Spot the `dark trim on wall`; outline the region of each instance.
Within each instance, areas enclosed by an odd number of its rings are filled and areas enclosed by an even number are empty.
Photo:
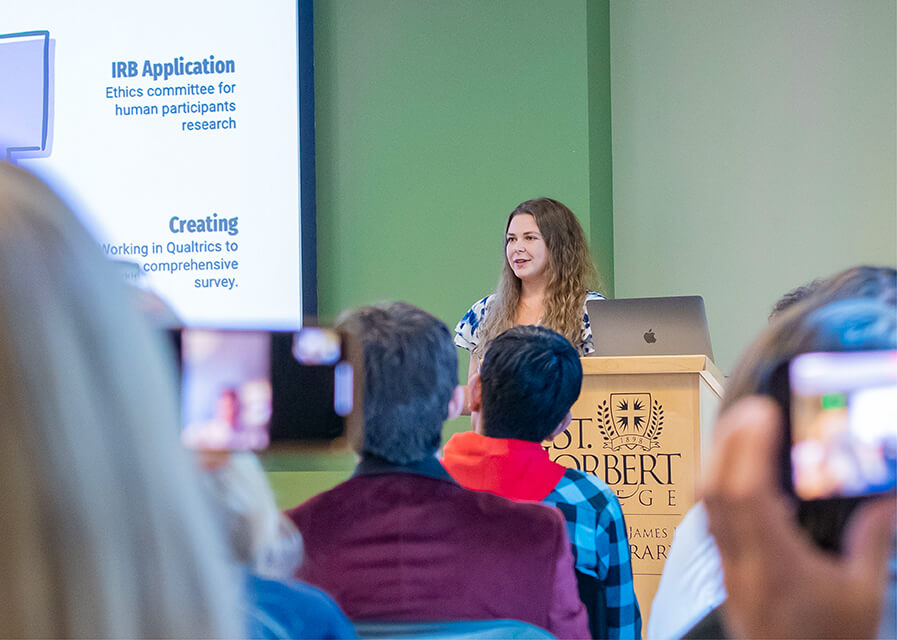
[[[301,251],[302,315],[305,320],[316,318],[318,311],[316,201],[315,146],[313,7],[313,0],[297,0],[298,84],[300,157],[299,157],[301,209],[300,213]]]

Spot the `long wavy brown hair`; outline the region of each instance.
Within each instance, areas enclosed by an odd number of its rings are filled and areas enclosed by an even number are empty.
[[[597,287],[598,275],[589,252],[584,232],[572,211],[560,202],[549,198],[540,198],[522,202],[509,214],[505,229],[505,237],[513,217],[523,214],[532,215],[546,244],[549,276],[541,325],[557,332],[566,337],[576,349],[580,345],[584,301],[589,287]],[[515,326],[520,299],[522,284],[513,271],[505,256],[503,269],[496,289],[496,297],[491,303],[474,354],[481,358],[489,341],[507,329]]]

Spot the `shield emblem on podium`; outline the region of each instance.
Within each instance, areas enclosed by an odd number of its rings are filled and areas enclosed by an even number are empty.
[[[662,405],[652,399],[651,393],[611,393],[608,399],[601,402],[597,408],[597,425],[604,441],[604,447],[616,451],[623,447],[632,450],[639,447],[645,451],[649,451],[660,446],[658,439],[663,429],[664,414]]]
[[[616,432],[622,436],[629,435],[637,435],[644,436],[651,422],[652,410],[651,393],[615,393],[610,395],[611,415]]]

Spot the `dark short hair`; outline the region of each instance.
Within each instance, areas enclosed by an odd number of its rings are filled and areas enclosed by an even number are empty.
[[[827,278],[818,279],[789,291],[777,302],[769,316],[770,321],[776,319],[793,306],[810,298],[817,298],[824,301],[832,301],[848,297],[874,298],[890,304],[897,304],[897,268],[883,266],[860,265],[846,269]]]
[[[547,328],[536,326],[517,326],[502,333],[489,343],[480,371],[482,387],[482,428],[485,436],[501,438],[510,438],[540,443],[551,434],[579,396],[583,377],[582,367],[577,352],[566,338]]]
[[[769,315],[769,321],[779,316],[782,312],[791,307],[795,304],[802,301],[815,293],[824,282],[821,278],[804,285],[799,286],[784,294],[774,305]]]
[[[449,330],[443,322],[422,310],[407,303],[396,302],[360,308],[347,315],[340,324],[340,328],[360,338],[364,354],[364,426],[362,434],[350,434],[355,449],[359,454],[376,456],[396,464],[406,464],[422,460],[440,447],[442,426],[447,417],[448,404],[458,383],[457,356]]]
[[[809,334],[807,318],[818,309],[839,300],[857,298],[876,300],[893,309],[897,303],[897,270],[892,267],[856,266],[844,270],[817,283],[811,283],[812,290],[807,296],[782,310],[770,319],[770,324],[742,354],[727,382],[726,391],[719,406],[719,413],[724,412],[741,397],[763,392],[769,383],[769,377],[777,365],[803,352],[829,350],[833,351],[850,350],[837,344],[823,344],[815,334]]]

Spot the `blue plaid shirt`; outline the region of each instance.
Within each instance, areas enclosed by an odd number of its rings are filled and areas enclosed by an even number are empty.
[[[555,488],[542,501],[560,509],[566,521],[568,534],[572,544],[576,568],[599,579],[604,586],[607,607],[608,638],[638,639],[641,635],[641,616],[634,590],[630,554],[623,514],[618,500],[607,484],[597,477],[568,468]]]

